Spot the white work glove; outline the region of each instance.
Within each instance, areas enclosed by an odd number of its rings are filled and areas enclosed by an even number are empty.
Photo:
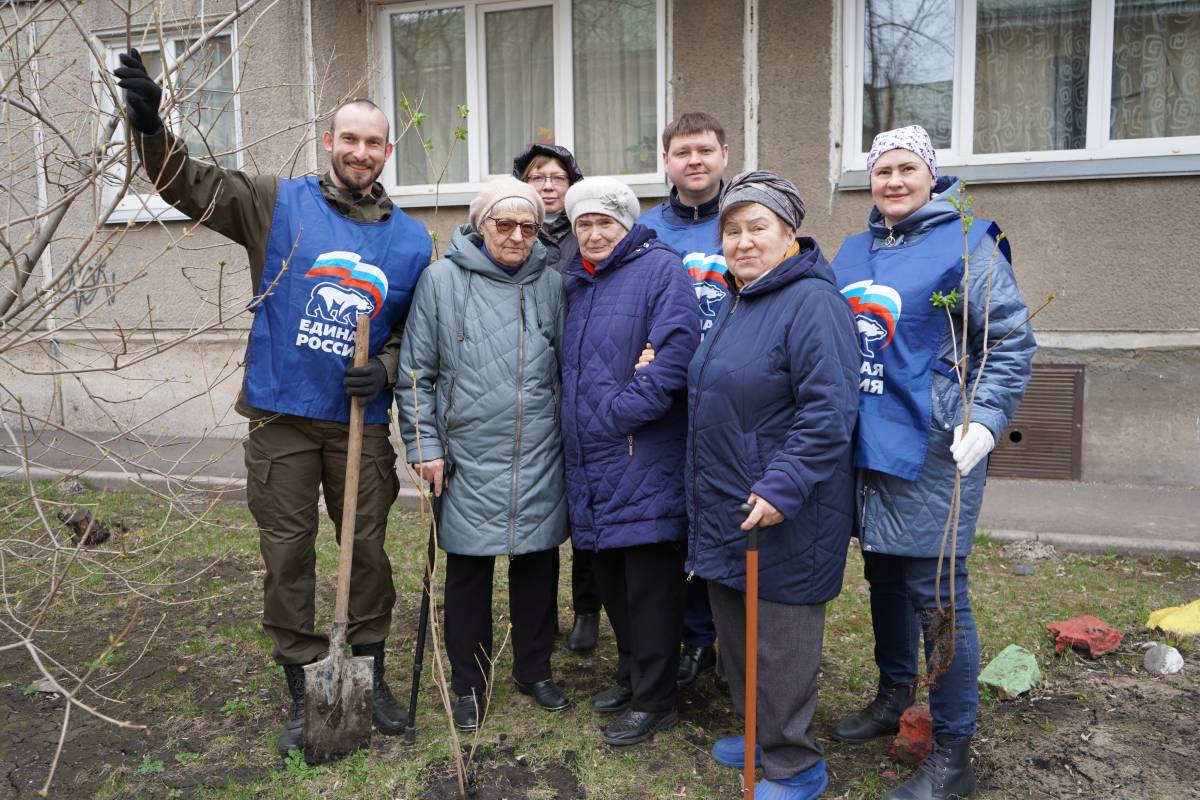
[[[995,446],[995,439],[987,427],[980,423],[972,421],[964,434],[962,425],[956,427],[950,449],[960,473],[965,476],[986,456],[990,453]]]

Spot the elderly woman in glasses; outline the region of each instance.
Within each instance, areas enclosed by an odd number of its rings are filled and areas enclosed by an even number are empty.
[[[507,176],[488,183],[470,205],[469,223],[458,228],[445,255],[427,268],[417,286],[402,345],[396,395],[407,458],[440,499],[439,546],[447,553],[444,607],[446,645],[452,669],[455,726],[470,731],[480,724],[493,642],[491,600],[495,556],[508,556],[515,687],[549,711],[560,711],[570,704],[549,671],[555,620],[554,585],[557,548],[567,535],[562,442],[558,426],[559,360],[564,307],[560,273],[546,267],[546,250],[536,238],[545,213],[539,195],[527,184]]]

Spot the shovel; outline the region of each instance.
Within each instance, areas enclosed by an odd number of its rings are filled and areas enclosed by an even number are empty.
[[[353,553],[362,445],[363,410],[360,398],[352,398],[349,425],[349,435],[334,619],[326,658],[305,667],[305,761],[312,765],[340,758],[360,748],[369,747],[371,732],[373,658],[369,656],[347,658],[345,654],[347,636],[349,585]],[[359,314],[356,329],[354,366],[365,366],[368,357],[369,345],[369,317]]]
[[[755,793],[757,654],[758,602],[758,527],[754,526],[748,532],[746,559],[745,634],[744,752],[743,783],[743,800],[753,800]],[[739,509],[748,515],[753,507],[744,503]]]

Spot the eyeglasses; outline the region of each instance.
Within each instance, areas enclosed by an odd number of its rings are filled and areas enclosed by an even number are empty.
[[[565,175],[530,175],[526,180],[527,183],[536,186],[543,186],[547,184],[560,188],[564,187],[568,185],[568,177]]]
[[[492,221],[498,233],[505,236],[511,235],[515,228],[519,227],[523,238],[530,238],[535,237],[540,228],[539,223],[529,222],[520,222],[510,219],[504,219],[489,217],[488,219]]]

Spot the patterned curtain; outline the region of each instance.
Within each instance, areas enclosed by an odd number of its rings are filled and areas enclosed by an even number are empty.
[[[1116,0],[1110,134],[1111,139],[1129,139],[1200,135],[1200,1],[1162,2],[1158,0]]]
[[[1086,145],[1087,97],[1090,23],[1090,2],[1080,0],[978,0],[975,94],[974,153],[997,153],[1076,149]]]

